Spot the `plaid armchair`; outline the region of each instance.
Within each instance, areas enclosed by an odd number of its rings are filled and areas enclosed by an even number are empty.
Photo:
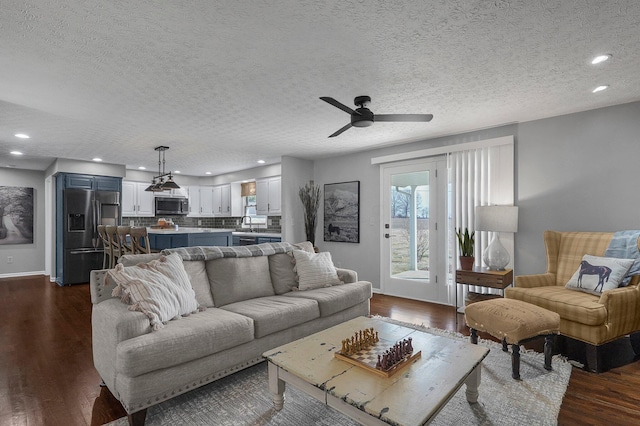
[[[580,265],[583,255],[603,256],[615,233],[595,232],[567,232],[545,231],[544,238],[547,255],[547,271],[543,274],[516,276],[514,288],[506,288],[505,297],[524,301],[558,313],[561,317],[560,334],[586,343],[587,368],[592,371],[601,372],[602,364],[600,346],[604,344],[640,330],[640,276],[634,276],[628,286],[604,291],[600,296],[564,288]],[[640,351],[640,332],[632,337],[632,344],[637,355]]]

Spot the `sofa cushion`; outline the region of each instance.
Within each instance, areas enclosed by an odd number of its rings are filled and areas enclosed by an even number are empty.
[[[253,319],[227,311],[215,308],[210,308],[193,316],[182,318],[178,321],[171,321],[161,330],[121,342],[117,348],[117,370],[123,374],[134,377],[153,371],[174,366],[228,349],[252,340],[254,336]]]
[[[205,266],[205,261],[183,261],[184,268],[188,276],[197,300],[201,306],[211,307],[215,306],[211,292],[211,288],[209,282]]]
[[[108,280],[117,284],[113,291],[113,296],[119,296],[123,302],[131,304],[133,309],[143,312],[149,317],[154,330],[162,328],[164,323],[180,315],[186,315],[197,311],[198,303],[179,255],[170,255],[145,263],[139,263],[133,266],[125,267],[121,263],[107,273]]]
[[[275,295],[270,276],[268,256],[259,256],[255,257],[235,258],[223,258],[206,261],[206,269],[215,306],[219,307],[240,301],[261,297]]]
[[[582,291],[596,295],[600,295],[603,291],[617,288],[622,282],[626,274],[633,264],[635,259],[625,259],[602,257],[588,255],[584,255],[580,265],[566,285],[566,288],[574,290]]]
[[[320,317],[318,304],[315,300],[305,299],[299,299],[281,296],[272,296],[247,300],[227,305],[221,308],[235,313],[252,318],[254,323],[255,331],[255,337],[260,338],[273,333],[307,322]]]
[[[321,316],[326,317],[354,306],[371,298],[372,294],[372,286],[370,282],[364,281],[354,283],[321,288],[305,291],[293,291],[282,295],[288,297],[303,298],[315,300],[319,306]]]
[[[295,267],[298,278],[298,289],[302,291],[307,290],[341,284],[334,266],[329,252],[313,253],[309,253],[305,251],[297,250],[293,251],[296,263]]]
[[[281,253],[268,256],[269,264],[269,268],[272,284],[276,295],[283,294],[292,291],[293,288],[297,288],[298,284],[294,270],[295,261],[292,254],[286,253]]]
[[[505,297],[519,300],[530,303],[549,310],[558,313],[563,320],[568,320],[587,325],[603,325],[607,318],[607,311],[604,305],[599,302],[599,296],[594,295],[582,292],[578,292],[557,286],[544,286],[546,287],[524,288],[514,287],[505,289]]]

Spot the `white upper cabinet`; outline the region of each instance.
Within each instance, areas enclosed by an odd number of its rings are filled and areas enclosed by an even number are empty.
[[[154,197],[154,193],[146,191],[145,190],[149,185],[149,183],[142,182],[122,181],[122,200],[121,204],[122,216],[135,217],[153,217],[155,214]]]
[[[277,215],[281,214],[281,176],[256,180],[256,213],[259,215]]]
[[[200,195],[199,186],[187,186],[187,191],[189,202],[189,212],[187,217],[200,217]]]
[[[214,216],[214,187],[201,186],[199,191],[200,203],[200,211],[199,216],[204,217],[209,217]]]

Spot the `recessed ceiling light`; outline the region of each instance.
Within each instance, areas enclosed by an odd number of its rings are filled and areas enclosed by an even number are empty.
[[[609,86],[607,85],[602,85],[600,86],[599,86],[594,89],[593,89],[592,93],[595,93],[606,90]]]
[[[19,151],[11,151],[10,154],[14,155],[19,156],[23,155],[23,153]]]
[[[179,174],[182,172],[180,170],[177,170],[172,173]]]
[[[146,170],[146,167],[143,166],[139,166],[138,169],[141,170]]]
[[[267,162],[264,160],[258,160],[257,163],[261,164],[265,164]]]
[[[29,139],[30,137],[29,135],[21,133],[18,133],[14,135],[15,137],[23,139]]]
[[[100,158],[96,157],[91,160],[97,162],[101,162],[104,161]]]
[[[604,55],[600,55],[595,57],[591,62],[591,64],[598,64],[606,61],[611,58],[611,56],[610,54],[606,54]]]
[[[204,173],[207,175],[211,175],[213,173],[209,171],[208,171]]]

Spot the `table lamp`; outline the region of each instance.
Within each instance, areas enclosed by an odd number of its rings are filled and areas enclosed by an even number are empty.
[[[518,206],[476,206],[476,218],[475,229],[478,231],[488,231],[493,232],[493,239],[483,254],[483,261],[490,270],[504,270],[510,260],[510,256],[508,252],[501,242],[499,236],[499,232],[509,232],[513,233],[517,232],[518,224]]]

